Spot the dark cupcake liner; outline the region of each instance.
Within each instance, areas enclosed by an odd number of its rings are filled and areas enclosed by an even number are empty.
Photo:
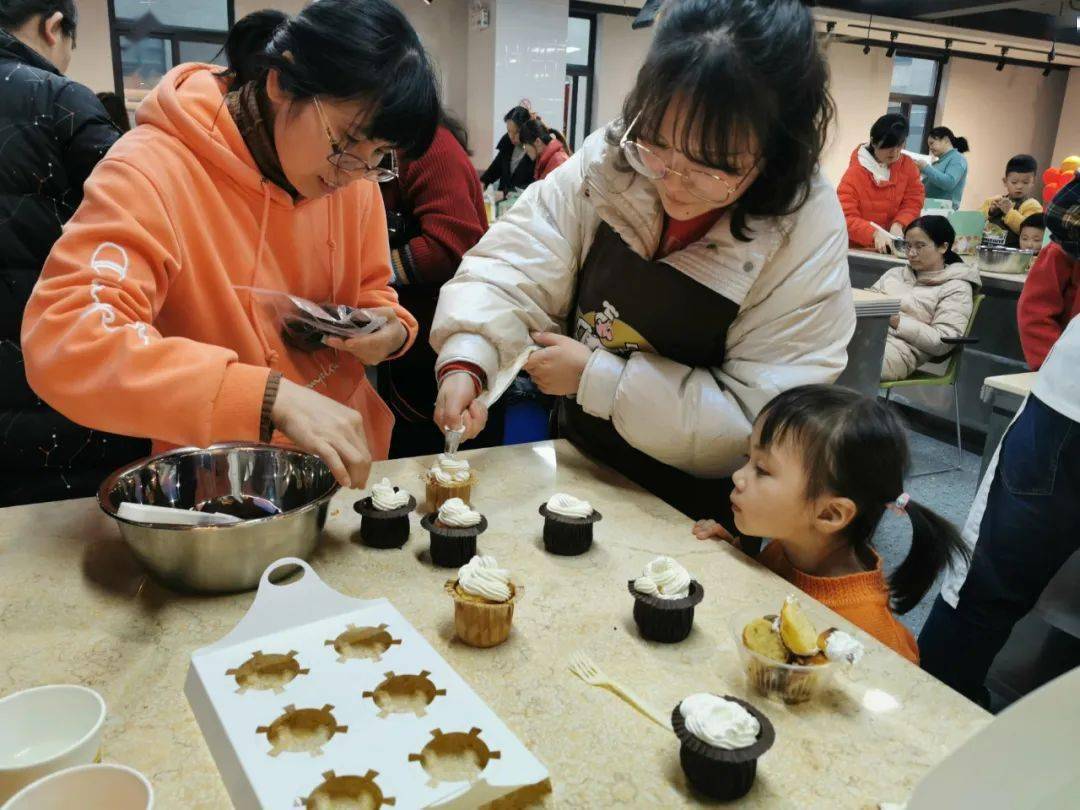
[[[596,511],[586,518],[571,518],[557,515],[548,511],[545,503],[539,509],[540,514],[545,517],[543,536],[545,548],[549,553],[564,556],[573,556],[582,554],[590,548],[593,541],[593,525],[602,519],[602,515]]]
[[[653,596],[639,593],[634,588],[634,580],[629,580],[628,588],[635,601],[633,612],[634,618],[642,636],[647,639],[664,643],[676,643],[685,639],[691,631],[694,617],[694,606],[701,602],[704,596],[704,589],[696,580],[692,580],[689,595],[680,599],[668,600]]]
[[[379,510],[374,507],[370,496],[354,503],[354,510],[361,515],[360,540],[366,546],[378,549],[392,549],[401,548],[408,540],[410,532],[409,514],[416,508],[417,500],[411,495],[407,506],[394,510]]]
[[[759,721],[761,729],[756,743],[741,749],[726,749],[710,745],[696,737],[685,728],[685,722],[680,710],[681,703],[674,708],[672,715],[672,726],[680,742],[680,762],[689,782],[694,789],[709,797],[717,800],[728,801],[740,798],[748,793],[755,781],[758,758],[770,748],[775,740],[775,730],[768,718],[748,702],[725,694],[724,699],[733,701],[747,710]]]
[[[486,518],[482,516],[479,524],[473,527],[459,528],[436,526],[437,513],[431,513],[422,517],[421,526],[430,533],[430,555],[434,565],[447,568],[460,567],[468,563],[477,552],[477,537],[487,529],[488,524]]]

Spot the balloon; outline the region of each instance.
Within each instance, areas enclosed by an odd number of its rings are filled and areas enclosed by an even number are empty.
[[[1044,171],[1042,178],[1044,185],[1056,184],[1062,182],[1060,177],[1061,171],[1053,166]]]
[[[1061,184],[1064,185],[1072,181],[1076,174],[1076,170],[1071,170],[1067,171],[1063,171],[1061,174]]]
[[[1080,156],[1072,155],[1062,161],[1061,168],[1064,171],[1075,171],[1080,169]]]
[[[1049,203],[1061,188],[1061,184],[1056,183],[1052,183],[1044,186],[1042,198],[1045,203]]]

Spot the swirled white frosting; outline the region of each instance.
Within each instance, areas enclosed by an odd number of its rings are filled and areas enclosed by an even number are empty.
[[[390,511],[402,508],[409,503],[410,495],[406,490],[395,489],[388,478],[384,478],[381,482],[374,484],[371,489],[371,502],[376,510],[385,511]]]
[[[710,745],[730,750],[745,748],[755,743],[761,731],[760,722],[742,706],[732,701],[707,693],[698,693],[685,698],[680,705],[680,712],[683,716],[686,729],[697,738]]]
[[[459,569],[458,580],[458,587],[466,593],[483,598],[492,602],[506,602],[511,598],[510,571],[499,567],[495,558],[491,556],[474,556],[468,563]]]
[[[468,528],[478,525],[482,519],[480,513],[471,509],[461,498],[451,498],[444,502],[438,512],[438,520],[444,525],[457,528]]]
[[[465,483],[470,479],[471,473],[469,462],[463,459],[452,458],[442,454],[435,465],[430,469],[429,474],[432,479],[443,486],[455,483]]]
[[[865,652],[864,646],[853,636],[843,631],[834,629],[828,634],[824,651],[827,658],[831,661],[844,661],[851,664],[856,664],[863,656]]]
[[[589,502],[564,493],[558,493],[550,498],[546,505],[547,511],[553,514],[570,518],[587,518],[591,516],[594,510]]]
[[[661,556],[656,558],[645,566],[642,576],[634,581],[634,589],[640,593],[658,597],[662,599],[680,599],[689,595],[691,581],[691,577],[685,568],[675,560],[669,557]]]

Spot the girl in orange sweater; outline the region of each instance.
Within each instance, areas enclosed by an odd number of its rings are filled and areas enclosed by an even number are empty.
[[[952,558],[967,553],[957,530],[946,520],[903,493],[903,478],[908,462],[907,440],[898,418],[882,403],[840,387],[816,385],[797,387],[779,395],[764,407],[754,425],[748,462],[734,474],[731,501],[736,529],[744,535],[772,538],[757,560],[913,663],[918,663],[918,649],[913,635],[892,614],[912,610]],[[909,555],[887,581],[871,540],[886,508],[908,516],[914,529]],[[714,537],[736,542],[732,535],[713,521],[702,521],[693,530],[700,539]]]

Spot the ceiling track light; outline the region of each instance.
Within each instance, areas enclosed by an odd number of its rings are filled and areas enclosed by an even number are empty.
[[[831,34],[835,29],[837,24],[836,21],[826,21],[826,34]]]
[[[1001,47],[1001,57],[996,66],[996,71],[1003,71],[1006,65],[1006,56],[1008,52],[1009,48],[1007,47]]]
[[[1047,55],[1047,64],[1041,74],[1045,77],[1050,75],[1052,68],[1052,64],[1056,57],[1056,43],[1055,46]]]
[[[899,35],[897,31],[890,32],[890,44],[886,50],[886,58],[893,58],[896,52],[896,41]]]
[[[944,65],[949,63],[951,56],[951,48],[953,43],[953,39],[945,39],[945,50],[943,58],[941,60],[941,64]]]

